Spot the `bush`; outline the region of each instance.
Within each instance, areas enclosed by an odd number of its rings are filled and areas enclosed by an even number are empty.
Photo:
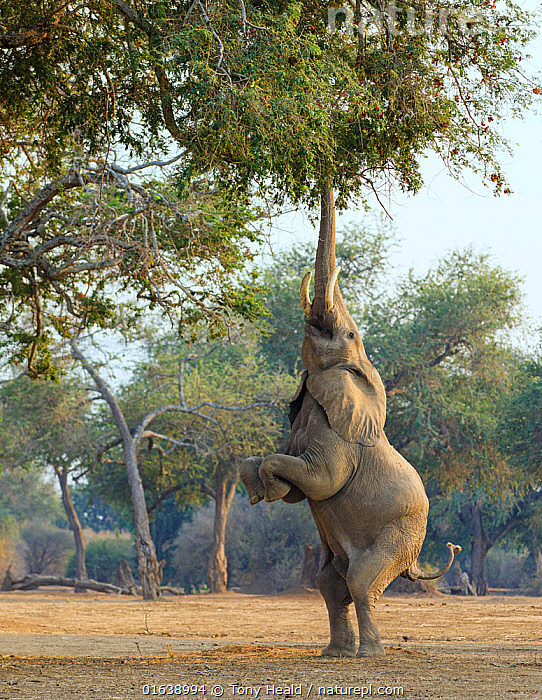
[[[489,587],[496,588],[519,588],[524,578],[524,572],[523,568],[527,555],[523,553],[508,551],[499,547],[494,547],[489,552],[486,561],[486,577]]]
[[[244,586],[254,592],[278,592],[298,585],[304,558],[304,545],[309,544],[320,544],[317,531],[306,501],[297,505],[287,504],[281,501],[271,504],[262,503],[251,507],[247,498],[238,495],[234,500],[228,521],[226,539],[226,552],[228,560],[229,586]],[[192,587],[198,590],[206,584],[206,572],[212,544],[213,520],[213,506],[204,506],[195,516],[192,522],[182,527],[175,543],[174,562],[178,584],[188,590]]]
[[[119,563],[123,558],[127,560],[133,572],[137,570],[135,548],[130,539],[119,537],[108,537],[90,540],[87,544],[85,558],[88,577],[95,580],[109,583],[113,583]],[[73,577],[75,573],[75,555],[73,555],[68,564],[66,571],[67,577]]]
[[[211,552],[213,532],[214,504],[202,507],[195,515],[192,522],[184,524],[181,528],[174,542],[172,567],[175,575],[175,583],[187,590],[199,590],[207,585],[207,567]],[[233,506],[228,522],[226,539],[227,555],[229,550],[229,533],[233,511]],[[231,571],[231,564],[229,563],[229,567]]]
[[[542,576],[538,575],[528,578],[524,579],[521,586],[521,592],[523,595],[534,596],[542,596]]]
[[[70,552],[74,547],[73,539],[70,531],[58,528],[42,521],[32,521],[23,527],[20,532],[22,552],[28,573],[39,574],[60,574],[67,562]]]

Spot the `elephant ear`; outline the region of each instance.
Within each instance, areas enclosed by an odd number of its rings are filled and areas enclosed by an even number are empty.
[[[292,426],[301,408],[303,401],[304,396],[306,389],[306,383],[308,375],[307,369],[302,372],[300,383],[297,388],[295,393],[289,405],[290,406],[289,415],[290,426]]]
[[[336,366],[311,375],[307,378],[307,389],[317,402],[324,408],[331,428],[345,440],[351,443],[357,443],[367,446],[374,446],[380,437],[384,426],[386,415],[386,398],[384,386],[378,373],[368,361],[356,366]]]

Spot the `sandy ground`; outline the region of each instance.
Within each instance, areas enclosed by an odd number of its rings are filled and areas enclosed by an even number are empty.
[[[60,590],[0,593],[0,699],[83,700],[117,700],[171,695],[205,698],[316,698],[340,694],[356,697],[395,697],[458,700],[477,698],[542,698],[542,598],[491,596],[486,598],[424,597],[383,597],[377,607],[378,620],[387,655],[380,659],[321,659],[318,652],[327,642],[327,614],[319,594],[291,596],[253,596],[237,594],[173,597],[154,603],[102,594],[77,594]]]

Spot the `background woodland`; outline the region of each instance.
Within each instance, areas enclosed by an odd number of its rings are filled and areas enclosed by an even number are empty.
[[[322,194],[334,189],[339,209],[363,203],[380,209],[383,196],[397,188],[415,194],[423,185],[419,161],[431,149],[457,178],[470,168],[498,195],[510,191],[499,161],[509,148],[498,126],[504,117],[521,117],[540,95],[539,80],[522,69],[537,18],[513,3],[465,0],[452,13],[436,2],[431,17],[446,9],[447,31],[411,32],[407,8],[368,33],[353,31],[338,19],[334,35],[326,27],[327,8],[309,1],[181,2],[106,0],[22,2],[0,0],[0,344],[2,360],[0,394],[0,575],[57,574],[112,582],[120,560],[128,560],[147,600],[159,597],[163,583],[190,590],[283,590],[299,583],[305,548],[319,543],[306,503],[249,508],[237,475],[242,458],[280,450],[288,436],[287,404],[297,385],[304,323],[299,300],[300,280],[313,265],[315,244],[270,252],[267,240],[268,223],[285,210],[305,208],[313,216]],[[387,436],[423,476],[431,500],[430,527],[421,558],[428,565],[439,562],[447,539],[463,545],[462,563],[481,596],[492,586],[542,592],[542,524],[541,455],[542,361],[540,332],[522,317],[522,287],[517,275],[474,249],[452,250],[423,274],[398,275],[388,260],[401,241],[389,222],[368,213],[364,225],[344,228],[336,245],[343,295],[388,391]],[[357,2],[356,18],[376,7]]]

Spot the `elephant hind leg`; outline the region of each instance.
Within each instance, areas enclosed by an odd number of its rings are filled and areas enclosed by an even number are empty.
[[[352,602],[352,598],[344,577],[339,574],[332,562],[333,556],[326,544],[323,544],[326,555],[323,565],[317,577],[319,589],[325,601],[328,612],[330,627],[330,643],[322,652],[322,656],[333,657],[354,657],[356,649],[356,640],[355,633],[350,620],[349,607]]]
[[[259,471],[263,458],[261,457],[249,457],[243,461],[240,470],[240,477],[248,493],[250,504],[253,505],[263,500],[265,495],[264,485],[259,475]]]
[[[357,657],[369,657],[386,655],[381,641],[374,614],[375,605],[382,593],[392,580],[404,570],[406,563],[402,557],[394,556],[394,552],[390,551],[389,542],[383,539],[380,548],[377,542],[371,549],[358,552],[355,557],[350,560],[347,576],[347,583],[355,605],[359,628],[359,647]]]

